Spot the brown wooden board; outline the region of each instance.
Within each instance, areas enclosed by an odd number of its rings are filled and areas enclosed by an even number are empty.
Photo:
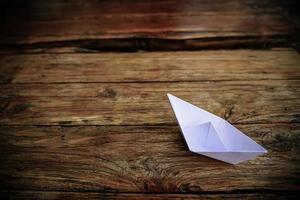
[[[144,0],[140,1],[85,1],[81,0],[73,1],[60,1],[50,2],[30,0],[11,3],[2,5],[1,26],[0,35],[2,48],[19,47],[31,48],[65,46],[77,46],[101,50],[114,49],[145,49],[149,50],[162,49],[184,49],[213,48],[241,46],[263,46],[274,43],[285,43],[286,36],[290,36],[293,32],[292,28],[279,11],[279,7],[272,1],[263,2],[256,0],[230,0],[225,2],[220,0],[210,1],[205,0],[199,1],[195,0],[157,1]],[[185,40],[193,40],[186,44]],[[244,44],[242,39],[246,39]]]
[[[134,53],[55,54],[51,53],[33,55],[1,55],[0,64],[1,77],[0,94],[0,197],[15,199],[106,199],[197,199],[242,198],[255,199],[259,198],[274,199],[296,198],[300,186],[299,181],[299,119],[300,74],[299,55],[290,49],[279,49],[262,51],[249,50],[221,51]],[[167,91],[226,119],[267,149],[268,153],[255,159],[236,165],[231,165],[189,152],[181,135],[167,98]]]
[[[198,193],[234,191],[293,190],[299,190],[299,178],[298,174],[299,168],[299,124],[260,124],[238,125],[237,127],[268,149],[269,153],[254,160],[245,162],[236,166],[228,164],[189,152],[177,126],[77,126],[73,127],[51,126],[40,127],[32,126],[0,126],[1,178],[2,176],[1,187],[8,189],[17,189],[61,191],[134,192]]]
[[[118,82],[151,82],[208,81],[259,80],[297,80],[300,76],[299,65],[300,67],[300,58],[298,53],[291,49],[280,49],[276,50],[231,50],[207,51],[187,52],[183,51],[179,52],[125,53],[92,53],[70,54],[55,54],[5,55],[0,55],[0,82],[25,83],[59,83]]]
[[[149,124],[175,124],[166,94],[171,93],[225,118],[234,123],[278,123],[299,122],[299,71],[299,54],[285,48],[284,50],[261,51],[217,51],[195,52],[157,53],[112,54],[66,54],[14,55],[3,55],[1,61],[1,69],[7,79],[3,82],[10,82],[18,84],[1,84],[1,112],[0,118],[1,124],[10,124],[57,125],[61,124],[80,125],[126,125]]]
[[[300,55],[293,50],[285,47],[297,46],[297,32],[282,14],[281,2],[269,0],[120,0],[101,1],[97,0],[48,1],[32,0],[0,1],[0,195],[0,199],[170,199],[298,199],[300,188]],[[227,120],[267,149],[268,153],[237,165],[232,165],[190,152],[185,143],[167,98],[166,93],[171,93]],[[111,51],[139,51],[135,53],[107,53]],[[206,51],[183,51],[183,50],[205,50]]]
[[[172,124],[176,123],[166,95],[168,93],[176,95],[194,104],[218,115],[223,116],[233,123],[264,123],[287,122],[299,122],[299,115],[300,109],[298,101],[300,94],[300,81],[277,80],[275,81],[248,81],[210,82],[168,83],[132,83],[122,84],[118,83],[96,84],[48,84],[2,85],[2,91],[0,121],[3,124],[19,125],[23,124],[46,125],[57,125],[61,124],[80,125],[126,125],[149,124]]]

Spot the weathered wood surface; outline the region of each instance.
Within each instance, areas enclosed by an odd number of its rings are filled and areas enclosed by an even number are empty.
[[[250,199],[265,198],[295,198],[300,187],[299,180],[299,136],[300,56],[290,49],[262,51],[245,50],[225,51],[146,53],[47,54],[29,55],[1,55],[0,64],[1,77],[0,94],[0,185],[2,196],[14,199],[40,199],[75,198],[156,199],[198,199],[237,198],[246,197]],[[248,135],[267,148],[269,153],[254,160],[234,166],[194,154],[188,151],[175,120],[166,96],[167,92],[174,94],[227,119]]]
[[[299,115],[300,109],[298,101],[300,94],[300,81],[244,81],[185,83],[134,83],[122,84],[118,83],[112,84],[48,84],[2,85],[1,96],[1,105],[2,111],[0,115],[0,122],[4,124],[19,125],[24,124],[45,125],[74,124],[89,125],[125,125],[148,124],[172,124],[176,123],[166,95],[168,92],[183,98],[201,107],[218,115],[223,116],[233,123],[265,123],[288,122],[299,122]]]
[[[0,55],[0,82],[27,83],[63,83],[74,82],[78,83],[87,82],[156,82],[165,81],[169,82],[180,81],[200,81],[241,80],[297,80],[300,76],[299,68],[300,64],[299,55],[291,49],[280,49],[269,51],[258,50],[212,51],[191,52],[139,53],[123,53],[119,54],[109,53],[54,54],[12,55]]]
[[[126,125],[149,124],[175,124],[165,93],[172,93],[210,111],[226,118],[234,123],[256,123],[299,122],[299,106],[298,101],[300,94],[299,89],[300,63],[299,54],[287,49],[275,51],[219,51],[197,52],[154,53],[114,54],[62,54],[54,55],[50,54],[30,55],[2,56],[1,69],[7,78],[2,82],[10,82],[19,84],[2,84],[0,93],[2,113],[0,115],[0,123],[18,125],[24,124],[45,125],[74,124],[85,125]]]
[[[24,45],[28,47],[79,46],[95,49],[121,49],[125,48],[142,49],[152,49],[159,48],[174,49],[213,48],[225,46],[255,46],[263,42],[262,46],[272,43],[282,43],[282,39],[286,41],[286,36],[291,35],[293,31],[288,22],[282,17],[276,4],[271,1],[262,2],[257,0],[230,0],[225,2],[218,0],[214,1],[180,0],[162,2],[145,0],[139,1],[78,1],[38,1],[32,0],[9,3],[2,3],[1,26],[0,34],[2,38],[0,44],[9,47]],[[184,43],[188,39],[192,39],[190,43]]]
[[[300,165],[300,56],[293,49],[282,49],[293,44],[294,29],[282,16],[277,1],[241,0],[125,0],[100,1],[96,0],[51,1],[28,0],[24,1],[10,0],[0,2],[0,199],[183,199],[296,199],[300,190],[299,171]],[[268,153],[253,160],[236,165],[231,165],[189,152],[178,127],[165,93],[171,93],[226,119],[267,149]],[[117,53],[99,53],[100,51],[173,50],[193,50],[214,49],[216,51],[200,51]],[[260,50],[242,50],[239,48],[269,48],[281,46],[281,49]],[[225,48],[240,50],[219,50]]]
[[[129,192],[187,192],[202,193],[216,191],[222,192],[226,191],[269,190],[296,190],[300,188],[298,172],[300,167],[299,163],[300,137],[299,124],[254,124],[252,125],[238,125],[239,128],[267,148],[269,153],[254,160],[243,163],[236,166],[227,164],[188,152],[183,139],[177,126],[82,126],[68,127],[52,126],[48,127],[22,126],[0,126],[0,133],[1,175],[2,179],[0,184],[3,189],[16,189],[78,191]]]
[[[36,20],[40,21],[59,20],[75,20],[83,18],[91,18],[103,15],[126,14],[133,14],[140,15],[144,14],[153,15],[159,14],[170,15],[174,14],[189,15],[193,14],[196,15],[203,12],[207,13],[212,12],[245,12],[256,13],[258,14],[263,12],[271,14],[278,14],[280,7],[269,0],[264,1],[250,0],[246,0],[242,1],[238,0],[216,0],[212,1],[206,0],[166,0],[162,1],[158,0],[141,0],[137,1],[133,0],[126,0],[126,2],[120,0],[102,1],[92,0],[86,1],[82,0],[66,1],[53,0],[49,1],[28,0],[25,2],[12,0],[8,2],[1,1],[2,5],[7,7],[1,7],[2,14],[1,16],[3,20],[10,21],[29,21]],[[33,13],[27,13],[25,12],[32,8]]]

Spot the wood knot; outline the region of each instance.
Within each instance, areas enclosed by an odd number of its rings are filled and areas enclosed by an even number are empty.
[[[231,117],[234,112],[234,107],[232,104],[231,106],[227,107],[224,114],[224,119],[227,120]]]
[[[190,183],[183,183],[185,184],[181,184],[179,188],[180,192],[199,192],[203,191],[201,187],[197,185],[193,185]]]
[[[27,103],[23,104],[18,104],[12,107],[12,109],[10,109],[10,112],[13,114],[17,114],[23,112],[28,109],[32,107],[32,105]]]
[[[300,148],[299,146],[300,140],[300,135],[296,133],[284,132],[286,133],[279,132],[277,133],[270,131],[263,137],[262,144],[270,149],[271,149],[274,151],[281,152],[296,151],[298,152]]]
[[[115,98],[117,94],[116,91],[111,88],[105,88],[104,91],[103,90],[100,94],[100,96],[111,98]]]
[[[10,101],[10,99],[5,100],[7,101],[1,101],[0,99],[0,112],[8,116],[15,115],[19,114],[31,108],[32,106],[32,104],[28,103],[23,103],[17,104]]]

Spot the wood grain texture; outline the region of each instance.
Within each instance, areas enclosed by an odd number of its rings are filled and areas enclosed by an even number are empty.
[[[298,173],[299,169],[300,137],[299,126],[300,68],[299,55],[290,49],[278,49],[265,51],[244,50],[226,51],[135,53],[115,53],[55,54],[51,53],[39,54],[1,55],[0,64],[1,77],[0,92],[0,196],[13,199],[88,199],[193,199],[244,198],[253,199],[296,198],[300,186]],[[166,96],[168,92],[187,100],[230,121],[249,136],[268,149],[268,154],[236,166],[227,164],[189,152],[180,133]]]
[[[149,43],[147,39],[166,39],[181,40],[194,39],[221,38],[218,43],[220,47],[225,40],[225,46],[229,44],[234,45],[237,39],[240,44],[243,38],[253,37],[262,42],[268,41],[272,43],[272,40],[266,40],[262,38],[272,38],[278,36],[287,36],[292,34],[292,28],[280,14],[279,9],[274,2],[270,1],[263,3],[257,0],[243,1],[239,0],[219,1],[197,1],[193,0],[185,1],[180,0],[163,2],[143,0],[144,1],[108,1],[104,2],[98,1],[77,1],[55,2],[51,3],[42,1],[32,1],[17,3],[4,4],[2,7],[9,9],[3,9],[0,34],[2,38],[0,44],[9,46],[26,45],[43,45],[48,44],[56,46],[64,46],[75,45],[72,42],[79,40],[83,42],[88,40],[97,41],[96,48],[104,49],[111,48],[119,49],[122,48],[130,48],[153,49],[158,44],[157,40],[153,40]],[[204,41],[204,45],[201,42],[195,43],[187,48],[214,46],[215,41]],[[226,38],[232,38],[234,43],[226,41]],[[102,46],[100,41],[106,41],[106,45]],[[16,9],[15,8],[21,5],[22,10]],[[118,41],[118,39],[127,39],[124,41]],[[254,40],[250,43],[255,44]],[[167,42],[164,46],[168,46]],[[172,48],[171,44],[168,48]]]
[[[241,48],[291,47],[294,29],[281,15],[281,9],[275,1],[243,0],[125,0],[100,1],[96,0],[53,1],[23,0],[0,1],[0,199],[210,199],[296,199],[300,190],[299,172],[300,168],[300,56],[293,49],[239,50]],[[192,153],[187,148],[165,93],[171,93],[224,118],[267,149],[269,153],[235,166]],[[100,51],[175,50],[194,50],[219,49],[214,51],[173,52],[99,53]],[[240,48],[238,50],[219,50],[225,48]]]
[[[61,124],[78,125],[126,125],[149,124],[172,124],[176,123],[166,95],[168,93],[176,95],[200,107],[225,118],[233,123],[252,123],[299,122],[299,116],[300,108],[298,102],[300,94],[299,81],[278,80],[274,81],[236,81],[209,82],[165,83],[121,83],[83,84],[34,84],[2,85],[1,96],[1,107],[0,120],[1,124],[19,125],[23,124],[46,125],[57,125]]]
[[[300,55],[291,49],[265,50],[266,51],[254,50],[229,50],[186,52],[182,51],[178,52],[133,53],[96,53],[64,54],[0,55],[0,82],[25,83],[65,83],[74,82],[78,83],[97,82],[156,82],[165,81],[169,82],[184,81],[205,81],[236,80],[287,80],[292,79],[296,80],[300,78]]]
[[[0,126],[1,180],[0,184],[3,189],[14,189],[61,191],[86,191],[109,192],[128,192],[205,193],[214,191],[223,192],[246,191],[291,190],[295,191],[299,189],[299,142],[300,137],[299,124],[255,124],[251,125],[237,125],[241,130],[268,149],[269,153],[254,160],[245,162],[238,165],[231,165],[189,152],[177,126],[77,126],[73,127],[53,126],[40,127],[32,126]]]
[[[147,14],[151,15],[160,14],[184,14],[188,15],[193,14],[197,14],[205,12],[242,12],[261,13],[263,12],[271,14],[275,14],[280,11],[280,7],[269,0],[262,1],[252,0],[246,0],[242,1],[236,0],[216,0],[212,1],[208,0],[166,0],[162,1],[158,0],[141,0],[137,1],[133,0],[126,0],[126,2],[118,0],[104,1],[91,0],[87,1],[82,0],[66,1],[53,0],[49,1],[28,0],[25,2],[12,0],[9,2],[0,2],[7,7],[1,7],[3,12],[1,14],[2,19],[8,21],[27,21],[36,20],[40,21],[59,20],[63,19],[66,20],[75,20],[81,18],[90,18],[101,15],[128,14],[134,14],[138,15]],[[33,9],[33,13],[26,13],[29,9]]]

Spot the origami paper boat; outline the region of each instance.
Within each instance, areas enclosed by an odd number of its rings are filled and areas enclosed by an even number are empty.
[[[217,116],[191,104],[176,97],[168,93],[168,97],[180,127],[182,133],[190,151],[232,164],[236,164],[254,158],[267,152],[267,150],[265,149],[225,120]]]

